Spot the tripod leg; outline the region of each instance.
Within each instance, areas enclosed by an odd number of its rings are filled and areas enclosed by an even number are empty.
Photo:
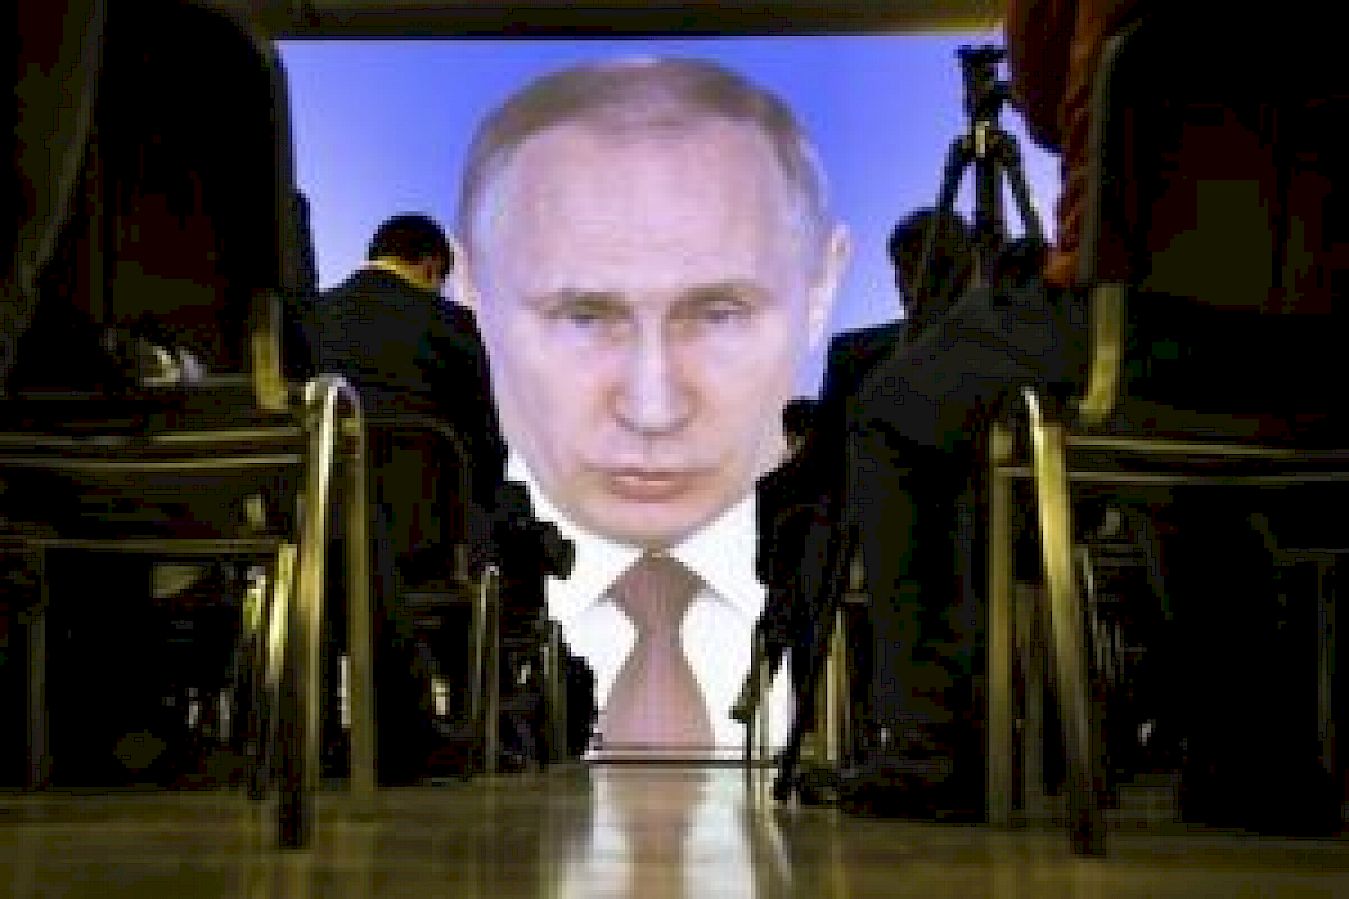
[[[967,137],[960,137],[953,142],[949,150],[938,195],[936,210],[939,214],[952,213],[956,194],[965,171],[973,158],[971,143]],[[937,220],[935,218],[926,230],[916,284],[912,286],[916,291],[913,305],[920,308],[928,301],[930,293],[928,278],[936,237]]]
[[[996,156],[1008,179],[1027,237],[1037,242],[1042,241],[1044,232],[1039,216],[1035,209],[1025,175],[1022,159],[1013,140],[1004,133],[999,133],[996,143]]]
[[[812,623],[809,653],[806,659],[802,687],[796,698],[796,709],[785,747],[779,762],[779,772],[773,788],[774,799],[785,801],[796,788],[797,769],[806,726],[815,702],[815,697],[833,634],[837,611],[845,591],[854,544],[845,527],[845,534],[838,541],[830,563],[829,574],[825,584],[823,601],[814,603],[809,619]]]
[[[746,682],[731,712],[732,719],[751,726],[765,687],[772,682],[779,670],[786,647],[781,640],[766,634],[761,622],[754,632],[755,648]]]
[[[832,632],[831,625],[816,628],[811,644],[809,656],[806,661],[807,667],[801,691],[795,699],[796,707],[784,750],[779,761],[779,771],[773,787],[774,798],[780,801],[788,800],[797,787],[796,779],[802,745],[820,676],[824,667],[823,660]]]

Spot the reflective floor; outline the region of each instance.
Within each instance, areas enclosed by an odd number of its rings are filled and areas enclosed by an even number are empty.
[[[1349,896],[1349,841],[1296,841],[1212,832],[1114,832],[1106,859],[1076,859],[1062,832],[928,824],[851,817],[821,808],[773,808],[737,768],[655,768],[628,764],[486,778],[434,788],[383,791],[370,821],[345,816],[341,794],[323,795],[315,846],[298,852],[274,849],[270,804],[251,805],[232,794],[0,795],[0,896],[255,897],[590,897],[955,896],[959,897],[1142,896]]]

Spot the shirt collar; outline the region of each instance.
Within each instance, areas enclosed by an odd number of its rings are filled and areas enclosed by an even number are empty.
[[[763,589],[757,577],[755,562],[757,538],[756,492],[750,491],[746,496],[717,518],[674,548],[671,554],[702,579],[715,595],[752,621],[757,619],[763,608]]]
[[[362,269],[369,271],[383,272],[392,275],[409,285],[432,294],[439,295],[441,290],[438,285],[427,282],[407,264],[391,257],[382,257],[363,262]]]
[[[612,585],[641,555],[642,549],[589,532],[562,514],[549,499],[518,454],[508,456],[506,478],[525,484],[538,518],[554,522],[562,536],[574,542],[575,562],[571,576],[564,580],[550,579],[548,598],[549,614],[565,626],[580,614],[605,601]],[[697,574],[720,601],[725,602],[752,621],[762,612],[763,594],[754,565],[757,542],[756,497],[754,491],[713,521],[670,550],[671,555]]]

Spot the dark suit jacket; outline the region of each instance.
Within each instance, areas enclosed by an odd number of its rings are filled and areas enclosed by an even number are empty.
[[[486,352],[471,312],[407,282],[391,273],[365,268],[319,298],[312,312],[310,330],[317,370],[345,375],[358,386],[368,414],[414,413],[432,416],[451,425],[465,440],[473,460],[475,480],[484,491],[499,482],[505,461],[505,448],[492,401]]]
[[[781,588],[789,582],[799,560],[799,543],[795,541],[794,512],[803,499],[805,474],[802,456],[796,455],[760,478],[756,485],[758,548],[756,559],[756,572],[761,582],[770,587]]]
[[[846,430],[848,402],[866,373],[900,341],[906,325],[898,322],[840,333],[830,344],[824,383],[814,422],[800,451],[758,481],[758,577],[771,589],[764,617],[768,626],[795,632],[797,627],[793,620],[823,585],[831,540],[829,524],[844,482],[846,458]]]
[[[812,522],[829,513],[827,508],[843,483],[846,448],[847,412],[851,397],[867,372],[901,340],[905,325],[899,322],[840,333],[830,345],[823,389],[814,420],[801,451],[758,481],[759,577],[767,584],[780,584],[802,564],[799,552]]]
[[[842,478],[845,463],[847,413],[855,393],[868,373],[902,343],[909,328],[908,322],[896,321],[884,324],[841,332],[832,339],[828,350],[815,427],[808,442],[807,449],[817,476],[831,482]]]

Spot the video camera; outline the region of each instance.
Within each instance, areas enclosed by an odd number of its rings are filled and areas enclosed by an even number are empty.
[[[992,122],[996,120],[1003,104],[1012,97],[1007,83],[999,79],[997,65],[1007,57],[1005,48],[992,45],[958,47],[957,54],[961,64],[965,93],[965,108],[970,119],[975,122]]]
[[[573,543],[562,536],[554,523],[537,519],[524,484],[505,482],[497,488],[495,508],[491,516],[489,553],[504,570],[521,566],[534,572],[536,562],[542,575],[563,578],[569,577],[575,563],[575,548]]]

